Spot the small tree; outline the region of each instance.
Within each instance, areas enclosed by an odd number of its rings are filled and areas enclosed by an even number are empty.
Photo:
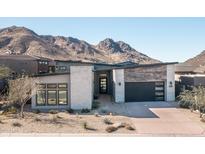
[[[18,78],[14,80],[9,80],[9,91],[8,98],[10,102],[16,103],[20,105],[20,117],[24,118],[24,107],[25,105],[32,96],[32,90],[34,90],[35,91],[37,87],[36,83],[36,79],[27,76],[25,77]]]
[[[4,96],[6,92],[7,88],[6,84],[6,80],[4,79],[6,79],[11,75],[11,71],[8,67],[2,66],[0,64],[0,80],[2,80],[3,84],[2,83],[2,87],[0,87],[1,88],[0,91],[0,99],[4,98],[6,96]]]

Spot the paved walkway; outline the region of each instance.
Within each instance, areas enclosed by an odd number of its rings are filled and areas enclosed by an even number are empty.
[[[114,115],[120,115],[124,116],[129,117],[135,126],[138,134],[145,135],[149,135],[158,136],[162,135],[167,136],[205,136],[205,123],[201,122],[198,114],[194,113],[191,113],[189,110],[183,109],[178,108],[178,106],[176,102],[136,102],[120,104],[112,103],[109,98],[110,97],[104,96],[103,95],[100,99],[103,105],[102,105],[101,109],[103,108],[104,109],[114,113]]]

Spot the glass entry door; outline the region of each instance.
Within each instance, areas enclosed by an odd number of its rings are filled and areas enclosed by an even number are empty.
[[[100,93],[104,94],[107,93],[107,77],[100,77],[99,80],[99,87],[100,89],[99,88]]]

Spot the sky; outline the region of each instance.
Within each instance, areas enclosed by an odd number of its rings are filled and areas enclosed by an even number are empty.
[[[77,17],[73,18],[69,17],[70,18],[31,18],[33,17],[25,18],[11,18],[7,17],[5,18],[0,18],[0,28],[8,27],[13,25],[26,27],[41,35],[50,35],[72,37],[87,41],[87,42],[95,45],[100,41],[106,38],[111,38],[116,41],[120,40],[125,42],[129,44],[138,51],[143,53],[153,58],[160,60],[164,62],[182,62],[197,55],[205,49],[205,18],[149,18],[145,17],[130,18],[122,18],[118,17],[114,18],[87,18],[83,17],[81,18]]]

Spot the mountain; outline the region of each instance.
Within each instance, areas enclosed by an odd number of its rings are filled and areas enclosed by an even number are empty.
[[[70,37],[59,36],[43,35],[39,35],[27,28],[23,27],[12,26],[4,29],[0,29],[0,55],[11,54],[23,54],[44,57],[53,59],[64,60],[79,60],[93,62],[99,62],[112,63],[128,61],[145,64],[148,63],[156,63],[161,62],[149,57],[137,51],[128,44],[122,41],[115,41],[109,38],[99,42],[97,45],[90,44],[85,41]]]
[[[189,59],[188,60],[183,63],[186,64],[198,67],[203,66],[205,66],[205,50],[201,52],[201,53],[194,57]]]

